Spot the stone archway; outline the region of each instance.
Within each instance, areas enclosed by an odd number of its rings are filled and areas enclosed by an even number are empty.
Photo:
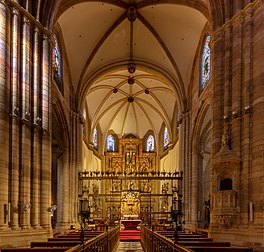
[[[52,205],[57,207],[55,212],[51,212],[51,217],[52,227],[61,227],[69,224],[70,221],[68,217],[69,216],[68,212],[70,207],[69,203],[69,199],[66,195],[69,190],[69,183],[70,185],[69,176],[69,144],[68,128],[64,113],[60,104],[57,100],[53,105],[52,124],[52,172],[51,197]]]

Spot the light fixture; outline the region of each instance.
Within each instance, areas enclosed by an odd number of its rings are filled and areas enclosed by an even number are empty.
[[[249,114],[250,112],[250,106],[248,105],[246,105],[244,109],[245,109],[245,114]]]
[[[224,122],[228,122],[229,120],[229,116],[228,115],[224,115]]]
[[[234,119],[238,117],[239,116],[237,111],[233,111],[232,114],[232,115]]]

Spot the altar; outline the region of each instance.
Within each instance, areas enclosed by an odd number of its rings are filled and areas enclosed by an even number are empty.
[[[120,225],[121,227],[124,226],[124,229],[127,230],[135,230],[139,229],[141,221],[142,220],[136,219],[127,220],[129,219],[125,220],[120,220]]]

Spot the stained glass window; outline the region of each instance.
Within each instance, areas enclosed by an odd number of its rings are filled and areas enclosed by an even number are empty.
[[[61,87],[62,83],[62,63],[60,47],[56,34],[53,34],[54,41],[53,56],[53,68],[54,78],[57,83],[60,89]]]
[[[169,143],[169,139],[168,130],[166,126],[164,129],[164,136],[163,134],[164,140],[163,138],[164,142],[163,144],[164,148],[167,148]]]
[[[208,35],[207,35],[204,42],[202,51],[201,68],[201,89],[204,89],[205,86],[208,81],[209,81],[210,77],[210,56],[211,56],[209,44],[210,40],[210,36]]]
[[[107,140],[107,151],[115,151],[115,147],[114,149],[115,145],[115,140],[113,136],[114,135],[108,135]]]
[[[149,135],[147,139],[147,143],[146,150],[149,152],[154,151],[154,137],[151,135]]]
[[[94,146],[94,148],[96,148],[97,150],[98,146],[98,133],[96,127],[93,132],[92,142]]]

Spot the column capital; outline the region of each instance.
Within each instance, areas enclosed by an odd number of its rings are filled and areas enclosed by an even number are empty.
[[[44,33],[42,33],[42,38],[43,42],[47,42],[49,45],[53,45],[53,43],[54,45],[53,40],[50,34]]]
[[[11,14],[14,15],[18,16],[19,17],[20,16],[20,12],[19,9],[14,6],[12,6],[11,9]],[[2,0],[0,0],[0,1],[1,1]]]
[[[27,18],[29,17],[23,16],[22,20],[23,24],[26,24],[30,26],[31,25],[31,21]]]
[[[36,33],[40,34],[40,28],[37,26],[35,26],[34,29],[34,33]]]

